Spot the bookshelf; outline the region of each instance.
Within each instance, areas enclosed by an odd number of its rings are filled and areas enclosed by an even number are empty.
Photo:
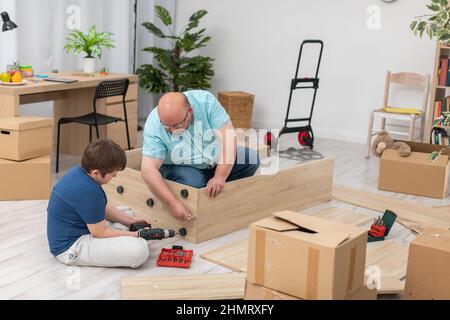
[[[435,59],[432,82],[429,107],[427,113],[425,131],[425,142],[428,143],[430,142],[431,130],[433,129],[432,124],[434,119],[435,109],[435,103],[438,101],[442,101],[446,96],[446,90],[450,91],[450,86],[445,86],[439,85],[439,76],[440,56],[447,56],[450,60],[450,46],[444,45],[442,42],[438,41],[436,46]],[[450,126],[434,126],[443,129],[450,129]]]

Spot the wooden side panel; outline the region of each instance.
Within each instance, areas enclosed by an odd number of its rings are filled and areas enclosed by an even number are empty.
[[[248,255],[249,245],[248,239],[244,239],[208,252],[204,253],[200,255],[201,258],[206,260],[223,266],[232,270],[236,272],[240,272],[247,273],[247,260]]]
[[[405,283],[404,278],[406,276],[408,255],[408,245],[407,245],[389,240],[378,243],[369,243],[367,247],[366,264],[366,269],[371,266],[375,266],[380,269],[381,273],[379,286],[378,290],[378,294],[394,294],[403,292]]]
[[[19,115],[19,96],[17,95],[0,94],[0,118],[5,118],[14,117]]]
[[[122,299],[135,300],[194,300],[239,299],[243,299],[245,288],[245,280],[246,274],[242,273],[225,273],[227,274],[204,275],[174,276],[145,276],[124,278],[121,282],[121,295]]]
[[[383,213],[387,208],[397,214],[397,221],[415,233],[420,233],[424,227],[432,227],[450,229],[450,213],[447,213],[442,210],[438,210],[410,202],[387,197],[382,195],[359,190],[353,188],[335,184],[333,187],[333,197],[337,200]]]
[[[216,198],[209,198],[205,189],[199,189],[198,226],[198,242],[204,241],[222,235],[248,227],[252,223],[269,216],[271,213],[282,210],[298,210],[331,200],[334,159],[323,159],[280,171],[273,175],[266,175],[256,176],[227,183],[224,191]]]
[[[141,170],[142,154],[142,149],[140,148],[141,149],[137,149],[126,151],[127,161],[127,167],[131,169],[133,169],[139,171]]]
[[[115,206],[120,205],[126,205],[133,209],[137,216],[148,218],[152,221],[152,227],[173,229],[177,231],[183,227],[187,229],[187,236],[184,238],[188,241],[197,242],[197,233],[196,226],[198,198],[198,189],[193,188],[165,180],[171,190],[182,203],[190,210],[193,217],[191,221],[183,223],[173,218],[168,208],[151,193],[142,178],[140,171],[127,168],[123,171],[118,173],[117,177],[103,187],[108,199],[108,203]],[[180,191],[185,188],[189,192],[188,199],[181,198]],[[151,208],[147,204],[148,199],[154,200],[154,204]],[[117,189],[120,185],[123,189],[123,193],[118,193]]]

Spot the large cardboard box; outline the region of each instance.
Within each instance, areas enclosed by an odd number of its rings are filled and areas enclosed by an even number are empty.
[[[418,300],[450,300],[450,231],[433,228],[426,228],[423,233],[410,243],[404,297],[405,299]]]
[[[247,280],[245,293],[244,300],[302,300],[302,299],[289,295],[261,286],[252,283]],[[364,286],[349,295],[345,300],[377,300],[377,289],[370,289]]]
[[[0,158],[5,159],[20,161],[47,155],[51,154],[52,150],[52,134],[53,118],[34,117],[15,117],[13,118],[4,118],[0,119]]]
[[[412,153],[407,157],[401,157],[396,150],[385,150],[381,158],[379,176],[379,189],[382,190],[423,196],[435,198],[445,198],[448,192],[448,181],[450,164],[449,159],[450,151],[446,151],[433,163],[427,159],[432,151],[438,151],[444,148],[444,146],[435,145],[411,142],[407,142],[411,147]]]
[[[367,235],[367,230],[354,226],[289,211],[276,212],[272,217],[258,221],[250,226],[247,281],[303,299],[313,300],[318,299],[344,299],[351,293],[363,286],[364,279]]]
[[[0,200],[35,200],[48,199],[50,194],[51,186],[51,161],[50,156],[46,156],[20,162],[0,159],[0,175],[1,179],[0,188]]]

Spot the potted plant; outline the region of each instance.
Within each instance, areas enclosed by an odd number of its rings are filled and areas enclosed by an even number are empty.
[[[162,93],[170,91],[176,91],[180,92],[191,89],[205,89],[210,88],[209,82],[214,74],[212,67],[212,58],[206,56],[196,55],[192,54],[195,50],[205,46],[212,38],[204,35],[205,29],[197,30],[200,19],[206,15],[207,11],[201,9],[190,16],[189,21],[180,34],[174,34],[169,30],[172,23],[172,18],[169,12],[163,6],[155,5],[155,11],[157,16],[164,26],[167,27],[167,34],[150,22],[144,22],[142,25],[152,34],[169,42],[170,46],[168,49],[153,46],[142,50],[146,52],[152,53],[156,62],[155,64],[146,64],[138,68],[139,82],[141,87],[152,93]]]
[[[448,0],[432,0],[430,4],[426,7],[433,13],[423,15],[416,17],[411,23],[410,27],[416,36],[418,33],[420,37],[425,33],[431,38],[436,37],[438,41],[447,42],[450,38],[450,8],[448,5]]]
[[[67,42],[64,48],[68,54],[71,50],[76,56],[82,52],[86,54],[83,61],[83,71],[86,73],[93,73],[96,69],[96,58],[101,59],[104,48],[114,48],[114,41],[111,37],[113,34],[109,32],[97,32],[95,25],[93,25],[86,34],[79,30],[72,31],[66,38]]]

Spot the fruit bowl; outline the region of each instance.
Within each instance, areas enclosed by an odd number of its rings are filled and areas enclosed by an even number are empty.
[[[28,81],[24,80],[20,82],[0,82],[0,85],[11,86],[18,86],[25,85],[27,82]]]

